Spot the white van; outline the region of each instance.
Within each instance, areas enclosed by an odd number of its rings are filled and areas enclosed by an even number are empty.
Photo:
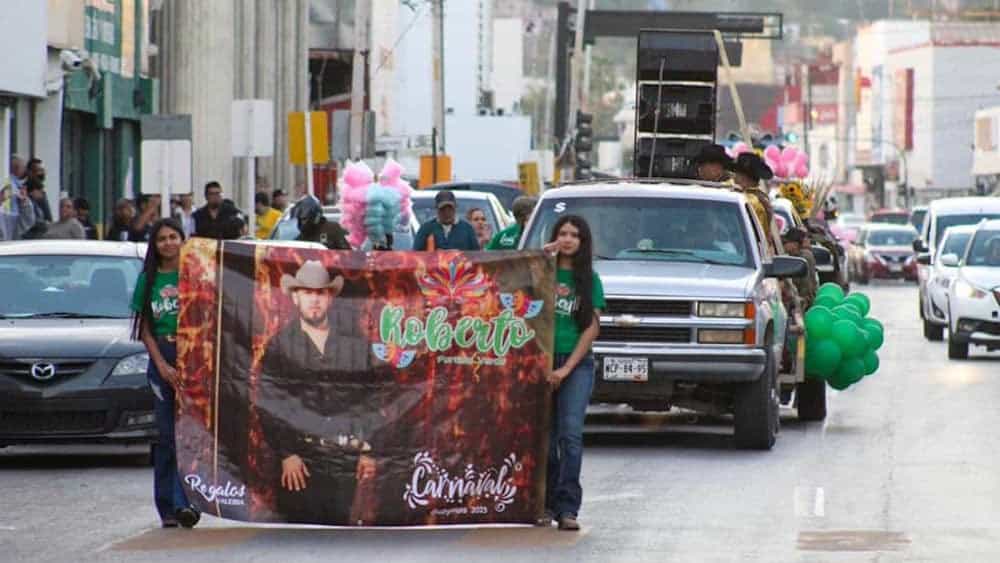
[[[925,338],[932,340],[942,340],[945,324],[939,320],[940,316],[934,315],[929,309],[931,302],[928,295],[928,281],[930,266],[934,264],[935,256],[944,233],[949,227],[965,225],[975,225],[984,219],[1000,219],[1000,198],[992,197],[962,197],[941,199],[931,202],[924,220],[921,236],[914,244],[914,249],[923,255],[918,257],[919,267],[919,296],[920,314],[923,321]]]

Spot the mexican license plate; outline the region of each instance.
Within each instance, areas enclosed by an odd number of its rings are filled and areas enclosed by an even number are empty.
[[[889,271],[895,273],[901,272],[902,270],[902,264],[896,263],[891,263],[893,264],[889,264]]]
[[[649,363],[647,358],[619,358],[609,357],[603,359],[603,370],[604,380],[609,381],[624,381],[643,382],[648,381],[649,373]]]

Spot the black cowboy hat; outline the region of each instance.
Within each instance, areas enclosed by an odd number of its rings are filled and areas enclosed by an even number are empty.
[[[727,166],[731,165],[733,161],[723,146],[716,144],[711,144],[703,147],[696,157],[692,160],[692,164],[696,167],[702,164],[709,163],[719,163]]]
[[[741,153],[737,158],[729,167],[731,171],[743,173],[757,181],[764,180],[771,180],[774,176],[773,172],[761,157],[754,153]]]

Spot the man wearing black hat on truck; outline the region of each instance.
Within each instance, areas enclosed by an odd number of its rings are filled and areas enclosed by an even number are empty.
[[[725,182],[728,178],[727,169],[733,164],[733,160],[729,156],[723,146],[716,144],[704,146],[692,162],[695,169],[696,178],[699,180],[715,182]]]
[[[454,193],[449,190],[440,190],[435,197],[435,204],[437,211],[437,217],[423,223],[414,240],[413,250],[418,251],[450,250],[477,251],[481,249],[477,236],[472,225],[456,216],[456,199]]]
[[[767,164],[755,153],[742,153],[728,166],[734,175],[734,181],[751,200],[751,204],[754,208],[763,227],[768,230],[772,230],[773,210],[768,194],[761,188],[760,181],[773,179],[773,172]]]

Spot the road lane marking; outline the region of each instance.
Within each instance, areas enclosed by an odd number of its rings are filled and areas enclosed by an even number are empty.
[[[797,486],[794,490],[794,508],[796,517],[825,517],[825,490],[821,487],[815,487]]]
[[[596,495],[584,497],[584,502],[588,503],[614,502],[615,501],[632,499],[643,498],[644,495],[637,493],[615,493],[617,494],[601,495]]]
[[[825,495],[823,487],[818,487],[815,493],[815,497],[813,507],[813,516],[820,517],[825,517]]]

